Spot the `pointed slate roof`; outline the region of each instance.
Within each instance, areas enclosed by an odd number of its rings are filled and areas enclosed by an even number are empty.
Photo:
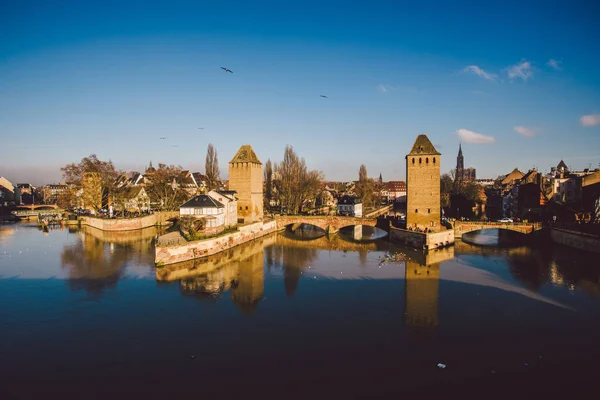
[[[223,204],[207,195],[198,195],[193,198],[180,206],[180,208],[224,208]]]
[[[236,154],[230,162],[231,163],[248,163],[263,164],[259,160],[251,146],[252,145],[242,145]]]
[[[462,150],[461,143],[459,143],[459,148],[458,157],[462,157],[463,156],[462,154]]]
[[[516,168],[502,180],[501,184],[504,185],[505,185],[516,179],[521,179],[524,175],[523,173],[518,170],[518,168]]]
[[[417,135],[417,138],[411,150],[407,155],[442,155],[435,148],[431,142],[425,134]]]
[[[562,168],[566,170],[568,170],[568,168],[566,164],[565,164],[563,160],[561,160],[557,166],[557,169],[560,170]]]

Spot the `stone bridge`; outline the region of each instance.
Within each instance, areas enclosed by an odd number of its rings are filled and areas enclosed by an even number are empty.
[[[489,229],[501,229],[510,230],[524,234],[528,234],[542,229],[542,223],[527,223],[523,222],[511,223],[489,222],[475,221],[455,221],[453,224],[455,234],[455,238],[460,238],[463,234],[474,231]]]
[[[30,205],[20,205],[14,206],[15,211],[16,210],[41,210],[58,209],[59,207],[55,204],[34,204]]]
[[[275,216],[275,220],[277,225],[277,229],[280,230],[292,225],[292,230],[296,229],[302,224],[306,224],[316,226],[322,229],[328,233],[336,233],[342,228],[350,226],[360,226],[364,225],[368,226],[377,227],[389,231],[389,223],[386,219],[336,216],[304,216],[300,215],[296,216],[287,215],[285,216]]]

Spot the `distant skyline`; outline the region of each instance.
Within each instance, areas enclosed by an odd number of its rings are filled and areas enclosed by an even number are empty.
[[[15,183],[30,182],[36,185],[61,181],[60,167],[94,153],[102,160],[112,160],[118,169],[142,171],[150,162],[180,165],[186,169],[203,173],[207,145],[212,142],[218,153],[222,178],[227,178],[228,162],[242,144],[251,144],[261,161],[281,162],[286,144],[291,144],[311,169],[322,170],[329,181],[357,180],[360,165],[365,163],[369,176],[386,180],[405,180],[405,158],[418,134],[425,133],[441,153],[442,174],[455,167],[458,145],[462,142],[466,167],[476,167],[478,178],[493,178],[517,169],[547,171],[562,159],[573,169],[596,168],[600,162],[600,56],[597,51],[599,2],[582,1],[431,2],[407,5],[400,1],[342,2],[293,1],[161,2],[107,0],[102,2],[60,1],[22,1],[3,4],[0,19],[0,174]]]

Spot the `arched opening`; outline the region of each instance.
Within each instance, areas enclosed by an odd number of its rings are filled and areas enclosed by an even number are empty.
[[[386,231],[378,227],[366,225],[351,225],[340,228],[339,233],[340,237],[347,241],[351,241],[368,242],[386,238],[388,234]]]
[[[422,159],[420,156],[419,160],[419,164],[422,164]]]
[[[486,247],[502,247],[504,248],[519,247],[523,245],[524,239],[527,235],[513,230],[502,228],[484,228],[466,232],[461,236],[461,240],[466,243],[473,245]]]
[[[426,158],[426,164],[430,163],[429,162],[429,158],[427,156]]]
[[[300,240],[311,240],[319,238],[326,235],[327,233],[324,229],[315,225],[310,224],[306,223],[297,223],[293,224],[286,225],[286,233],[288,237]]]
[[[437,158],[433,157],[433,164],[436,164],[436,159]]]

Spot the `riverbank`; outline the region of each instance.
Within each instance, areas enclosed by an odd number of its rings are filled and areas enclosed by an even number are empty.
[[[184,244],[166,245],[160,245],[160,238],[155,249],[155,264],[159,267],[164,265],[177,263],[187,261],[198,258],[213,255],[236,246],[277,231],[277,225],[275,220],[271,220],[266,222],[259,222],[247,225],[239,226],[238,231],[220,236],[207,239],[188,242]]]

